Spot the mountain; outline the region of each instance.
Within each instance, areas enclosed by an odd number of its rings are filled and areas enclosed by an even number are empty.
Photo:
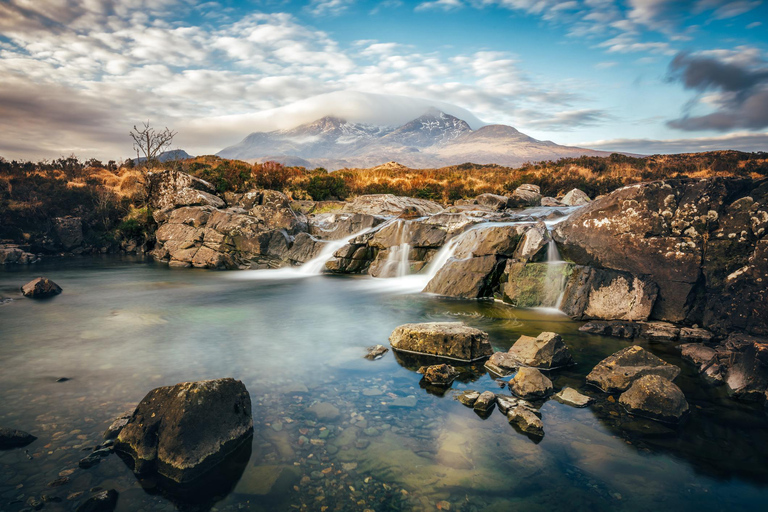
[[[176,150],[171,150],[160,153],[156,158],[158,162],[166,162],[176,160],[183,160],[193,158],[191,154],[190,156],[185,150],[179,149],[174,149]],[[146,160],[145,156],[138,158],[133,158],[134,163],[140,163]]]
[[[304,167],[324,167],[331,170],[347,167],[367,168],[394,161],[412,168],[433,168],[470,162],[480,164],[496,164],[514,167],[530,161],[555,160],[559,158],[584,155],[605,156],[610,153],[575,147],[562,146],[549,141],[539,141],[505,125],[487,125],[473,130],[466,121],[431,107],[422,115],[400,126],[394,127],[349,122],[338,117],[328,116],[290,129],[251,133],[239,143],[224,149],[217,154],[221,157],[255,161],[275,160],[288,165],[295,165],[299,161],[308,163]]]

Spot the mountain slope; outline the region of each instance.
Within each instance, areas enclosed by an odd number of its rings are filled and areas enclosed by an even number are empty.
[[[379,126],[348,122],[342,119],[330,116],[286,130],[252,133],[240,142],[219,152],[218,157],[263,161],[267,158],[287,164],[301,160],[307,161],[311,167],[324,167],[331,170],[347,167],[373,167],[392,160],[412,168],[433,168],[469,162],[484,164],[493,163],[508,166],[518,166],[528,161],[555,160],[559,158],[583,155],[605,156],[609,153],[586,149],[559,145],[549,141],[538,141],[507,125],[488,125],[474,130],[463,120],[432,108],[417,118],[399,127]]]

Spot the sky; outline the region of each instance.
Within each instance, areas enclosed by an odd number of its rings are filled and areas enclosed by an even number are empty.
[[[51,159],[74,154],[80,158],[119,159],[134,156],[128,131],[143,121],[178,132],[173,145],[194,154],[212,154],[256,131],[288,128],[329,114],[352,121],[391,124],[417,117],[432,104],[473,124],[508,124],[535,138],[591,148],[647,154],[729,149],[768,151],[768,5],[760,0],[670,0],[577,0],[558,2],[547,0],[238,0],[195,2],[191,0],[0,0],[0,156],[9,159]]]

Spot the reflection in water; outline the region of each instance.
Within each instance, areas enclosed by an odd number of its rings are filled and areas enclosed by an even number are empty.
[[[372,279],[318,276],[301,279],[239,280],[224,272],[168,269],[164,266],[116,258],[84,258],[0,271],[0,297],[17,299],[0,306],[0,426],[25,429],[40,438],[25,449],[0,452],[0,510],[15,512],[46,494],[45,510],[72,510],[95,486],[119,490],[118,510],[323,510],[435,510],[437,502],[448,501],[452,510],[567,509],[618,510],[721,510],[763,506],[768,496],[768,439],[763,411],[753,405],[733,403],[721,389],[707,387],[671,346],[640,344],[684,370],[677,381],[691,403],[691,418],[677,430],[631,417],[595,389],[584,387],[584,376],[603,358],[627,345],[627,341],[583,334],[566,316],[513,308],[496,302],[451,300],[371,286]],[[90,469],[80,469],[77,462],[101,442],[101,433],[113,418],[132,408],[152,387],[227,375],[244,381],[252,396],[255,432],[251,448],[217,484],[211,474],[195,491],[172,489],[149,480],[138,480],[116,455],[109,456]],[[479,365],[458,368],[461,374],[442,398],[421,388],[418,367],[425,363],[388,352],[380,361],[364,360],[365,347],[386,342],[391,330],[404,322],[459,320],[488,332],[495,350],[507,350],[521,334],[534,335],[545,330],[561,333],[578,364],[549,374],[557,390],[568,385],[599,400],[593,407],[577,410],[551,400],[539,404],[546,435],[538,445],[515,431],[497,409],[484,421],[452,397],[465,389],[509,394]],[[64,294],[44,303],[20,298],[18,286],[43,273],[64,287]]]

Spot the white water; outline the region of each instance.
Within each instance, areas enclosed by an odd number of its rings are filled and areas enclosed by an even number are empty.
[[[563,271],[563,267],[566,263],[562,258],[560,254],[555,241],[551,238],[547,247],[547,274],[546,278],[549,286],[555,288],[558,292],[558,296],[553,308],[559,311],[563,300],[566,280]]]

